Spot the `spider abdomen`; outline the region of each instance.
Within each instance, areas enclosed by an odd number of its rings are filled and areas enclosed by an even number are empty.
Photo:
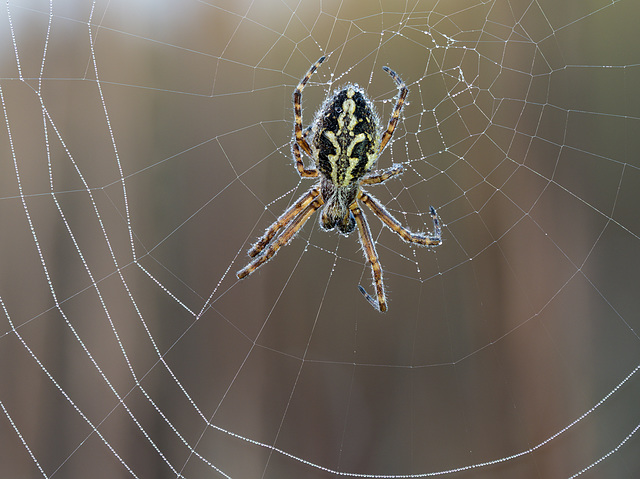
[[[372,169],[376,161],[380,143],[379,120],[370,101],[359,87],[355,85],[349,85],[338,91],[325,102],[318,113],[313,128],[314,133],[312,143],[317,162],[317,166],[322,175],[337,187],[345,187],[356,183],[367,173]]]

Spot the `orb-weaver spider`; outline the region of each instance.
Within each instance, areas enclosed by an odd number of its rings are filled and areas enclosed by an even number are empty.
[[[319,181],[279,217],[250,249],[247,254],[254,259],[236,274],[238,278],[246,277],[271,258],[282,246],[286,245],[317,209],[322,208],[319,225],[326,230],[337,228],[340,233],[347,235],[357,227],[366,258],[371,265],[376,293],[376,300],[359,285],[359,289],[372,306],[383,313],[387,308],[381,267],[377,254],[374,241],[359,202],[365,205],[388,227],[405,241],[421,245],[434,246],[441,244],[441,230],[435,209],[430,206],[430,215],[433,221],[434,232],[428,235],[410,231],[394,218],[378,200],[363,190],[360,186],[379,184],[402,173],[403,167],[397,163],[387,170],[371,172],[382,152],[392,136],[409,90],[398,75],[387,67],[382,67],[394,80],[400,92],[386,130],[381,132],[380,121],[370,100],[362,89],[351,83],[329,95],[317,113],[311,126],[305,129],[302,122],[301,100],[303,89],[312,75],[324,60],[324,55],[311,67],[295,89],[293,97],[295,121],[294,130],[293,153],[299,175],[304,178],[321,177]],[[301,151],[305,152],[315,162],[315,168],[305,168]]]

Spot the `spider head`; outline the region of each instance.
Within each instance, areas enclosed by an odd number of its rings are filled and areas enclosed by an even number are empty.
[[[323,180],[321,190],[323,199],[325,203],[320,216],[320,224],[323,229],[330,230],[337,227],[342,234],[347,235],[355,229],[355,219],[353,214],[350,209],[350,205],[355,201],[359,185],[355,184],[339,187],[335,187],[329,180]]]

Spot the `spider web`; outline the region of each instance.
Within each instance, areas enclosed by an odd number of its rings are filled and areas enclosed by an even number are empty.
[[[640,353],[639,318],[640,225],[637,206],[640,188],[638,3],[631,0],[564,2],[534,0],[341,2],[235,1],[110,1],[7,2],[0,10],[0,148],[0,318],[0,462],[5,477],[224,477],[228,478],[337,477],[636,477],[640,472],[639,446]],[[359,283],[371,291],[371,274],[356,237],[322,232],[315,216],[286,248],[247,279],[238,282],[234,273],[248,262],[247,247],[314,181],[298,177],[291,158],[292,91],[304,73],[323,53],[329,57],[305,88],[302,113],[306,125],[325,96],[348,81],[365,87],[384,122],[393,109],[396,87],[381,66],[389,65],[411,90],[398,127],[378,166],[402,163],[405,174],[369,189],[401,222],[414,230],[430,231],[429,204],[439,209],[444,244],[431,250],[406,244],[367,214],[384,272],[390,311],[377,314],[358,292]]]

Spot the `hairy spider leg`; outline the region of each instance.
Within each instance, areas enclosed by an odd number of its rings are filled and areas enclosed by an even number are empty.
[[[393,134],[395,129],[408,92],[408,89],[405,84],[395,72],[386,66],[382,69],[389,74],[397,84],[399,91],[399,96],[391,116],[387,129],[382,135],[378,154],[381,154]]]
[[[426,235],[422,233],[415,233],[406,228],[393,216],[385,208],[377,199],[364,191],[360,190],[358,197],[382,222],[406,242],[429,246],[436,246],[442,244],[441,232],[435,208],[430,207],[430,214],[432,218],[434,226],[434,233],[431,235]]]
[[[306,141],[307,137],[312,130],[313,126],[314,125],[308,125],[303,131],[303,136]]]
[[[268,228],[264,234],[251,248],[248,252],[249,257],[254,257],[260,253],[280,230],[290,222],[319,195],[319,185],[316,185],[291,206]]]
[[[237,277],[241,279],[251,274],[259,267],[270,259],[281,247],[286,245],[306,222],[310,217],[324,202],[320,196],[318,196],[309,204],[292,220],[289,223],[279,236],[258,256],[257,256],[247,265],[237,273]]]
[[[394,164],[389,168],[382,171],[378,171],[370,174],[361,179],[360,184],[365,185],[379,184],[395,176],[402,174],[404,170],[403,166],[399,164]]]
[[[360,241],[364,250],[365,256],[371,267],[376,291],[377,300],[367,293],[363,287],[359,284],[359,289],[364,296],[371,305],[380,312],[385,312],[387,308],[382,275],[382,269],[378,257],[375,246],[367,221],[358,205],[354,202],[350,208],[355,218],[356,224],[358,229]]]
[[[434,228],[434,232],[431,238],[432,241],[437,241],[437,245],[442,244],[442,234],[440,226],[439,221],[435,208],[431,205],[429,208],[431,218],[433,222]]]
[[[302,158],[302,156],[298,142],[294,141],[292,146],[293,154],[295,159],[296,167],[301,177],[304,178],[317,177],[319,173],[317,169],[313,168],[307,169],[304,165]]]
[[[297,170],[302,178],[309,177],[316,177],[319,175],[319,171],[314,168],[305,168],[302,157],[302,155],[299,144],[294,140],[292,148]],[[306,141],[307,137],[312,130],[312,125],[308,125],[302,132],[303,136],[303,140]]]
[[[295,143],[293,149],[297,167],[302,177],[314,177],[318,175],[317,169],[305,169],[302,162],[302,157],[300,148],[311,157],[312,152],[303,132],[302,119],[302,108],[301,106],[302,92],[306,84],[312,75],[327,57],[323,56],[318,61],[311,66],[307,73],[300,82],[296,88],[293,95],[294,111],[294,119]]]

